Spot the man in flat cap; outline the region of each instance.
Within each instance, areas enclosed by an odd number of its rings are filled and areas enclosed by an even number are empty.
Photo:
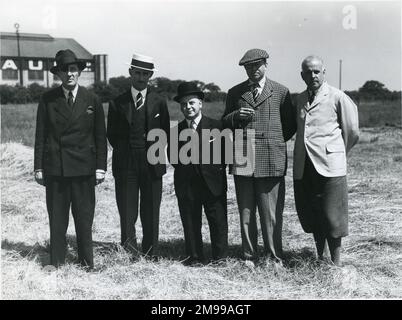
[[[158,242],[159,224],[159,217],[162,189],[162,177],[166,172],[166,164],[162,163],[151,164],[147,158],[147,151],[151,144],[147,139],[148,132],[153,129],[163,129],[169,138],[170,123],[167,105],[165,98],[152,89],[148,84],[155,70],[153,58],[135,53],[132,58],[129,70],[132,85],[129,90],[110,102],[108,114],[107,129],[107,137],[113,148],[112,169],[115,181],[116,200],[120,217],[121,231],[121,243],[127,251],[131,253],[134,259],[138,257],[137,238],[135,226],[139,211],[143,231],[142,244],[142,252],[148,257],[153,257],[154,251]]]
[[[78,80],[81,72],[85,67],[85,63],[78,60],[73,52],[67,49],[56,52],[56,65],[49,70],[61,79],[62,85],[43,94],[38,107],[37,114],[34,159],[35,178],[38,183],[46,186],[46,199],[50,228],[50,260],[52,265],[59,266],[65,262],[66,248],[66,234],[68,226],[70,206],[74,220],[76,232],[79,262],[90,270],[93,266],[92,225],[94,216],[95,200],[95,184],[101,183],[104,179],[106,167],[107,147],[104,113],[100,99],[78,84]]]
[[[305,58],[302,63],[301,76],[308,88],[298,96],[296,113],[297,123],[297,131],[294,149],[294,163],[293,170],[295,201],[297,212],[304,231],[308,233],[312,233],[316,244],[318,258],[322,261],[326,242],[329,248],[332,262],[336,265],[340,265],[341,238],[348,234],[348,199],[346,175],[347,171],[346,156],[353,146],[357,143],[359,135],[358,118],[358,110],[353,101],[343,92],[327,84],[325,80],[325,70],[322,58],[313,55]]]
[[[239,66],[244,66],[248,79],[232,88],[228,92],[223,120],[224,127],[234,129],[242,129],[245,137],[242,141],[240,150],[246,150],[251,147],[247,145],[251,140],[253,153],[249,159],[250,163],[245,168],[243,164],[236,163],[236,153],[234,157],[235,161],[230,168],[230,173],[234,174],[235,187],[240,216],[243,255],[245,259],[255,260],[258,256],[257,248],[258,238],[256,216],[256,206],[258,209],[264,246],[264,257],[271,258],[276,262],[280,262],[282,253],[282,216],[284,207],[285,187],[285,177],[287,166],[287,157],[286,142],[293,134],[295,130],[295,120],[292,116],[292,104],[288,88],[266,77],[268,53],[264,50],[258,49],[251,49],[246,52],[239,62]],[[252,131],[253,139],[248,138]]]
[[[198,139],[192,139],[188,142],[179,140],[177,143],[180,151],[184,145],[195,143],[194,147],[198,152],[198,158],[188,163],[179,157],[178,163],[172,163],[175,169],[174,176],[175,191],[178,201],[179,209],[184,231],[186,253],[187,257],[184,262],[187,266],[205,262],[201,229],[202,225],[202,209],[204,209],[209,224],[212,253],[212,260],[215,261],[226,258],[228,246],[227,201],[226,193],[227,185],[224,158],[221,153],[220,161],[216,161],[214,144],[218,144],[218,152],[222,152],[222,141],[210,136],[209,130],[222,130],[221,121],[210,118],[202,114],[202,102],[204,95],[193,82],[183,82],[178,87],[177,96],[173,99],[179,103],[185,119],[178,124],[178,132],[179,136],[187,129],[189,133],[196,135]],[[209,161],[204,161],[203,157],[205,149],[209,151]],[[203,132],[209,134],[203,136]]]

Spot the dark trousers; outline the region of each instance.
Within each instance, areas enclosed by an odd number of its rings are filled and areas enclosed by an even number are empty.
[[[214,196],[209,189],[201,177],[196,176],[189,179],[191,180],[186,194],[182,195],[178,195],[178,202],[180,214],[183,226],[185,239],[186,255],[193,259],[204,260],[202,235],[201,231],[202,227],[202,209],[203,207],[209,224],[212,252],[212,258],[215,260],[226,258],[228,249],[228,234],[227,211],[227,201],[226,192],[219,196]]]
[[[346,176],[332,177],[324,177],[317,172],[313,164],[307,154],[306,155],[304,171],[302,179],[294,181],[294,191],[296,208],[298,216],[304,231],[325,237],[329,237],[336,238],[348,236],[348,199],[347,180]]]
[[[130,170],[115,175],[115,188],[117,205],[120,217],[121,233],[121,244],[130,252],[135,255],[138,253],[135,225],[138,217],[138,206],[140,202],[140,216],[143,234],[142,243],[142,252],[148,255],[152,255],[158,243],[159,223],[159,217],[162,189],[162,178],[157,178],[153,177],[147,162],[145,149],[136,149],[132,151],[130,162]]]
[[[262,239],[263,237],[265,255],[277,260],[281,258],[282,254],[282,228],[285,192],[285,182],[284,177],[266,177],[258,178],[245,176],[235,175],[234,178],[236,194],[240,215],[243,257],[247,259],[255,259],[258,255],[257,249],[258,241],[258,234],[256,214],[256,206],[258,209],[261,225]]]
[[[66,248],[67,245],[66,236],[69,220],[70,205],[75,225],[79,262],[85,266],[93,267],[92,225],[93,225],[95,202],[95,176],[68,177],[46,176],[46,201],[49,218],[50,232],[50,256],[51,264],[57,267],[65,262]]]

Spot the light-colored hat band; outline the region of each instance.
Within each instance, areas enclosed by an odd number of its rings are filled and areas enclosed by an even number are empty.
[[[133,59],[131,61],[131,67],[134,67],[146,70],[154,71],[155,70],[154,65],[153,63],[145,62],[139,60]]]

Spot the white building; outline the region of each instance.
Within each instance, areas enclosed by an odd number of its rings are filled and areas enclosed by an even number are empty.
[[[70,49],[75,53],[78,59],[85,61],[87,66],[81,74],[80,80],[80,84],[84,86],[90,86],[97,81],[108,81],[108,76],[107,55],[103,54],[93,55],[72,38],[54,38],[46,34],[41,34],[19,33],[20,59],[18,53],[17,33],[12,33],[0,32],[1,41],[0,50],[1,59],[0,64],[0,84],[4,84],[13,85],[20,84],[20,64],[22,72],[22,85],[26,87],[33,83],[37,83],[46,87],[52,87],[54,83],[59,84],[60,80],[48,70],[55,64],[55,55],[60,50]]]

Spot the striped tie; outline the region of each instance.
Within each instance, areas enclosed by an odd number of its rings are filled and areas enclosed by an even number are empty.
[[[141,92],[139,92],[136,97],[136,109],[138,110],[142,107],[144,102],[143,99]]]
[[[197,128],[197,125],[195,121],[193,120],[191,120],[190,126],[195,132]]]
[[[251,88],[252,88],[252,93],[254,101],[256,101],[259,95],[259,90],[258,92],[259,85],[257,84],[253,84]]]

